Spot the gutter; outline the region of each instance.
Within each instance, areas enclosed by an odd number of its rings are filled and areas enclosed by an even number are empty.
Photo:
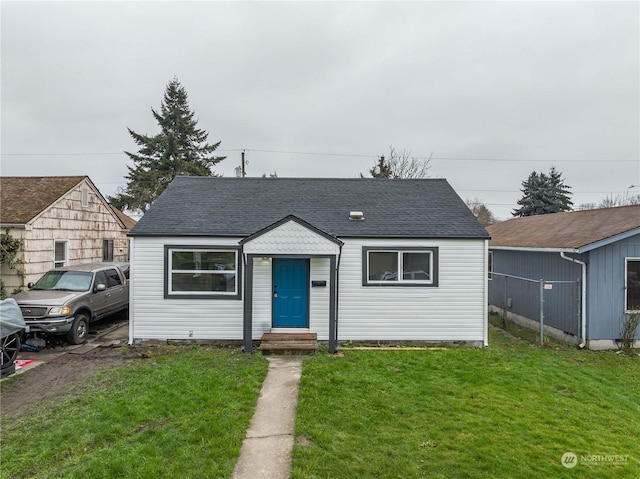
[[[21,229],[26,230],[28,226],[24,223],[1,223],[0,226],[1,229]]]
[[[560,257],[565,260],[570,261],[574,263],[580,264],[582,268],[582,277],[581,284],[582,282],[581,303],[581,336],[582,342],[577,346],[582,350],[586,345],[586,297],[587,293],[586,282],[586,263],[577,259],[566,256],[566,252],[560,252]]]

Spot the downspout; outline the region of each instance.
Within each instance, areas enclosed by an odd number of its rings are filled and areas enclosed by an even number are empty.
[[[566,256],[565,252],[560,252],[561,258],[581,265],[582,269],[582,277],[581,284],[582,282],[581,303],[581,336],[582,342],[577,346],[582,350],[586,345],[586,297],[587,293],[586,282],[586,263],[571,257]]]
[[[489,240],[484,240],[485,266],[484,271],[485,275],[483,301],[484,301],[483,322],[483,345],[486,349],[489,346],[488,341],[488,303],[489,301],[488,296],[489,282],[488,284],[489,264]]]
[[[339,274],[341,259],[342,250],[343,244],[339,244],[339,252],[336,267],[336,272],[335,276],[336,284],[336,295],[335,302],[336,300],[335,309],[335,330],[336,352],[337,352],[338,341],[338,337],[339,309]]]

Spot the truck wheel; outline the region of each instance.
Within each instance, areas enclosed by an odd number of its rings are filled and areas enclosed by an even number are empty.
[[[71,344],[75,345],[84,343],[86,341],[88,334],[88,323],[89,323],[87,315],[84,313],[78,313],[75,317],[71,330],[67,334],[67,341]]]
[[[1,360],[0,369],[4,372],[12,368],[20,350],[20,336],[17,332],[5,337],[0,340]]]

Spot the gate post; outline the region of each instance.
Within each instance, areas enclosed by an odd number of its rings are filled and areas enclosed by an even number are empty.
[[[539,332],[540,336],[540,344],[543,345],[544,343],[544,280],[540,278],[539,282],[540,300],[540,318],[539,316],[540,330]]]

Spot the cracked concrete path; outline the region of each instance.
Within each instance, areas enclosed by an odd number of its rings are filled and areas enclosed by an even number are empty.
[[[239,459],[235,467],[232,479],[288,479],[291,471],[291,452],[294,442],[295,418],[303,357],[297,356],[268,356],[269,367],[247,435],[243,442]]]

